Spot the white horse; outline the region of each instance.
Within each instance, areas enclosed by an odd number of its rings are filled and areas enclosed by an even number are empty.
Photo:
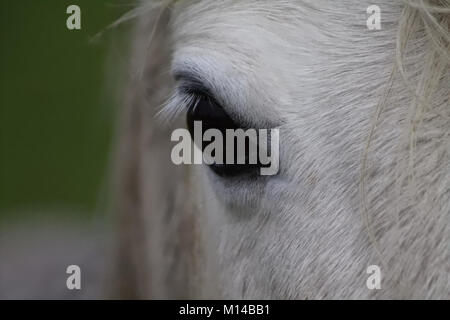
[[[148,0],[126,18],[139,14],[131,58],[133,74],[127,93],[128,101],[122,115],[118,200],[120,214],[121,242],[119,258],[122,296],[149,298],[261,298],[314,299],[341,298],[450,298],[450,164],[449,51],[450,6],[447,0],[400,1],[340,0],[221,1],[185,0],[158,2]],[[174,165],[171,160],[171,131],[185,126],[184,108],[189,108],[190,92],[203,88],[230,117],[241,123],[280,129],[280,170],[276,176],[256,177],[240,174],[231,177],[219,175],[205,165]],[[381,30],[369,30],[367,8],[376,3],[381,11]],[[380,269],[380,289],[369,288],[367,268],[376,264]],[[172,115],[169,123],[158,116],[162,106],[164,115]]]

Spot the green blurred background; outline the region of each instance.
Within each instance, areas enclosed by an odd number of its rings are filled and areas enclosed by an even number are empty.
[[[1,166],[0,181],[0,222],[12,219],[28,219],[30,215],[50,214],[64,208],[82,215],[80,219],[89,217],[96,207],[101,187],[106,175],[117,101],[117,80],[120,76],[121,60],[126,60],[126,25],[105,33],[98,41],[92,42],[91,38],[131,8],[135,1],[97,0],[69,1],[59,0],[0,0],[1,65],[0,104],[1,111],[0,138]],[[68,30],[66,26],[66,7],[76,3],[81,9],[81,30]]]

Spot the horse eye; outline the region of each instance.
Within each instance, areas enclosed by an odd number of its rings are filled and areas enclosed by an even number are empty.
[[[189,107],[187,114],[187,124],[192,136],[193,130],[194,121],[202,121],[203,132],[209,129],[214,128],[219,130],[225,134],[225,129],[236,129],[240,126],[231,119],[231,118],[217,102],[210,97],[203,95],[199,95],[198,98],[197,103]]]
[[[237,123],[225,112],[224,108],[217,103],[214,99],[208,96],[200,94],[196,103],[189,107],[187,114],[187,125],[191,135],[191,137],[194,137],[194,121],[201,121],[202,127],[202,133],[209,129],[217,129],[222,133],[223,141],[223,164],[214,163],[209,166],[213,172],[220,176],[229,177],[255,173],[261,166],[260,164],[249,164],[247,160],[244,164],[237,164],[237,149],[234,143],[234,164],[225,164],[226,154],[227,154],[225,138],[226,138],[226,129],[231,129],[235,130],[240,128],[245,130],[242,126]],[[246,138],[245,157],[248,161],[249,146],[250,142]],[[198,147],[203,151],[210,142],[202,140],[202,145]]]

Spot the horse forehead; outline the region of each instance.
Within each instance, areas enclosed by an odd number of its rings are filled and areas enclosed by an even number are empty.
[[[252,8],[244,0],[238,4],[234,4],[230,1],[200,1],[190,5],[187,3],[181,2],[180,8],[175,13],[172,21],[173,37],[176,47],[195,47],[205,49],[215,48],[216,51],[225,52],[234,56],[238,55],[256,58],[261,51],[266,51],[274,42],[279,41],[281,33],[279,21],[274,13],[271,20],[262,12],[261,4],[257,5]],[[270,4],[266,4],[264,9],[270,11]]]
[[[271,37],[278,36],[301,35],[314,37],[317,32],[324,31],[330,35],[337,36],[344,34],[350,29],[366,27],[367,10],[374,2],[370,0],[343,0],[339,1],[327,0],[309,0],[257,1],[251,0],[243,1],[225,0],[221,1],[211,0],[204,0],[196,1],[182,0],[175,3],[173,19],[176,33],[185,35],[189,34],[205,37],[212,39],[216,36],[236,38],[240,37],[246,30],[248,34],[253,34],[252,42],[257,41],[254,37],[256,32],[269,33]],[[398,6],[390,0],[381,0],[377,2],[382,8],[384,13],[389,14],[383,19],[392,20],[391,13]],[[257,36],[262,37],[264,33]]]
[[[365,61],[370,54],[370,60],[375,60],[383,51],[381,47],[389,45],[387,40],[392,34],[391,30],[381,30],[376,37],[367,33],[367,9],[371,4],[369,0],[352,0],[332,1],[328,0],[278,1],[210,1],[177,1],[173,12],[172,25],[172,38],[174,46],[175,58],[181,52],[187,52],[187,56],[215,57],[218,63],[228,64],[244,73],[271,76],[276,72],[278,83],[289,84],[306,74],[311,74],[314,80],[314,73],[321,72],[321,66],[337,67],[339,72],[343,64],[348,62],[350,56],[354,55]],[[382,18],[388,23],[396,17],[393,13],[398,11],[395,4],[381,0],[383,11],[387,14]],[[337,61],[340,57],[344,61]]]

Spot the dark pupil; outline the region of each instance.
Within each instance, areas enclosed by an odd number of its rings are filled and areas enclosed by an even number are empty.
[[[247,130],[239,125],[226,113],[222,107],[211,98],[207,97],[201,97],[194,109],[190,108],[187,113],[187,125],[192,138],[194,137],[194,121],[202,121],[202,133],[209,129],[217,129],[221,131],[223,138],[223,158],[224,164],[214,164],[209,167],[216,173],[221,176],[234,176],[246,174],[254,174],[259,172],[260,164],[248,164],[249,139],[246,137],[245,146],[246,153],[245,156],[245,164],[237,164],[237,148],[236,143],[234,149],[234,164],[226,164],[226,129],[240,129]],[[201,149],[203,150],[211,142],[207,141],[202,143]]]

